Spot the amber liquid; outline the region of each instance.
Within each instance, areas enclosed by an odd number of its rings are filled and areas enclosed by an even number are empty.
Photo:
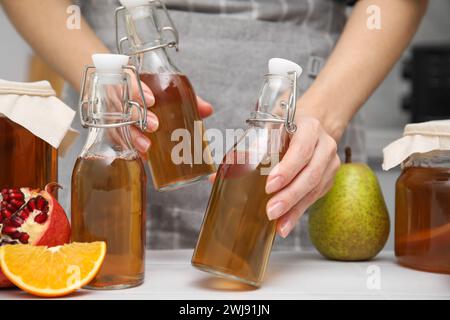
[[[75,165],[72,178],[72,240],[79,242],[106,241],[107,246],[107,253],[100,271],[93,281],[89,284],[89,288],[100,289],[118,289],[136,286],[142,283],[144,279],[146,202],[146,179],[142,161],[138,159],[121,159],[93,158],[79,158]]]
[[[396,216],[395,239],[395,253],[400,264],[417,269],[434,272],[450,273],[450,168],[425,168],[413,167],[406,169],[397,181],[396,192]]]
[[[43,188],[48,182],[57,182],[57,150],[41,139],[37,137],[23,127],[0,115],[0,188],[7,187],[13,187],[18,188],[22,187]]]
[[[149,163],[155,188],[159,190],[175,189],[188,183],[196,181],[215,172],[215,169],[207,142],[199,139],[197,143],[197,151],[195,143],[195,129],[199,134],[199,138],[203,137],[204,129],[198,112],[196,98],[192,87],[186,76],[178,74],[141,74],[141,80],[152,90],[156,101],[151,110],[159,118],[159,128],[155,133],[146,133],[153,143],[148,153]],[[172,151],[179,142],[171,140],[172,133],[177,129],[186,129],[190,134],[189,146],[192,161],[187,163],[175,164],[172,159]],[[200,161],[195,161],[195,154],[200,155]],[[197,124],[198,128],[194,129]]]
[[[253,286],[259,286],[263,278],[270,254],[276,230],[276,222],[268,220],[266,213],[266,205],[271,196],[266,194],[265,189],[267,175],[261,175],[261,169],[270,167],[261,164],[257,165],[243,164],[230,164],[225,160],[219,168],[197,244],[192,260],[193,266],[210,273],[240,281]]]

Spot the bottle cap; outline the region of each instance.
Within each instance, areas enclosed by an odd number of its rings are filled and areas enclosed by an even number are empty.
[[[293,72],[294,70],[297,74],[297,78],[298,77],[302,74],[302,67],[301,67],[297,64],[289,60],[278,58],[272,58],[271,60],[270,58],[268,65],[270,74],[276,74],[285,76],[289,76],[289,72]]]
[[[122,73],[122,67],[128,65],[129,57],[125,55],[113,54],[93,54],[92,58],[94,65],[97,70],[97,73],[108,73],[117,74]]]

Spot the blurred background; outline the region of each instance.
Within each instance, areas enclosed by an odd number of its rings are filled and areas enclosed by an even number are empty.
[[[369,165],[375,170],[379,178],[392,220],[394,213],[394,197],[395,181],[399,174],[399,169],[386,172],[381,171],[382,153],[383,147],[401,136],[404,125],[413,121],[417,122],[440,118],[450,118],[450,103],[449,99],[450,87],[450,0],[431,0],[429,6],[428,11],[422,23],[409,48],[383,83],[365,105],[362,111],[367,127],[367,141]],[[62,89],[63,81],[54,73],[39,59],[33,55],[33,51],[14,29],[0,7],[0,37],[3,41],[0,52],[0,78],[15,81],[32,81],[45,79],[50,80],[57,91]],[[386,248],[393,249],[392,233]]]

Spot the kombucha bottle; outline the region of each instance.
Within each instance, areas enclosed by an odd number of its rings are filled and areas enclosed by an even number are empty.
[[[149,164],[155,188],[161,191],[172,190],[197,181],[215,172],[215,168],[207,140],[204,140],[204,126],[198,113],[196,95],[189,80],[172,62],[167,53],[168,48],[177,46],[178,40],[178,34],[163,3],[159,1],[130,1],[120,0],[125,7],[118,8],[116,12],[116,22],[118,26],[123,20],[127,36],[117,42],[119,52],[125,52],[133,57],[133,62],[139,71],[141,80],[152,90],[156,101],[151,110],[159,118],[159,127],[157,131],[152,133],[146,133],[152,142],[152,147],[148,154]],[[166,41],[166,35],[174,36],[174,41]],[[161,21],[165,18],[169,25],[164,27]],[[128,44],[128,48],[123,47]]]
[[[256,110],[248,121],[249,125],[244,135],[226,155],[219,168],[192,260],[192,266],[219,276],[240,281],[251,286],[260,286],[268,261],[276,231],[276,221],[269,221],[266,212],[266,206],[270,196],[265,193],[265,186],[270,170],[283,156],[287,148],[290,136],[296,129],[293,123],[296,97],[296,81],[301,72],[301,68],[293,62],[281,59],[271,59],[269,63],[270,73],[266,75],[264,83],[257,105]]]
[[[106,241],[107,251],[104,263],[98,274],[87,287],[94,289],[120,289],[140,285],[144,279],[146,205],[146,178],[143,164],[130,139],[130,125],[139,124],[144,128],[145,122],[131,120],[131,106],[134,102],[128,101],[130,82],[122,67],[127,64],[129,57],[121,55],[100,54],[92,56],[97,70],[89,77],[90,86],[87,95],[81,94],[80,110],[82,125],[89,128],[89,134],[85,145],[74,167],[72,177],[71,215],[72,223],[72,240],[79,242]],[[139,112],[145,113],[146,108],[139,108]],[[145,119],[145,115],[141,115],[140,119]]]

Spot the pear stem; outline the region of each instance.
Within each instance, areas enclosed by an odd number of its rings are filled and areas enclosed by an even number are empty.
[[[348,145],[345,149],[345,163],[352,163],[352,151],[350,147]]]

